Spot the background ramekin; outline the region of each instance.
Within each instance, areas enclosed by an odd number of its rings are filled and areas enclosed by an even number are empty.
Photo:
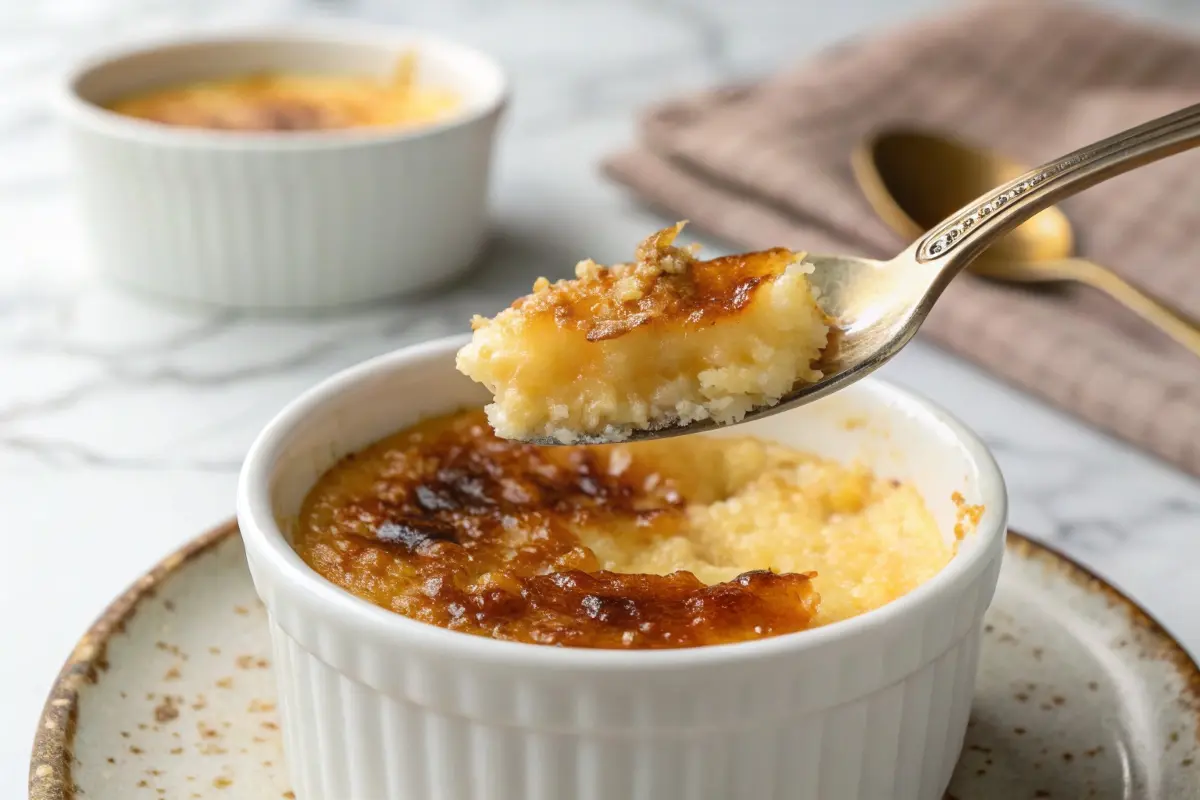
[[[338,306],[405,293],[448,279],[468,268],[484,241],[490,165],[495,131],[506,100],[506,81],[498,65],[478,52],[423,33],[388,27],[340,26],[237,32],[127,47],[89,60],[63,81],[57,104],[66,122],[85,217],[99,271],[126,285],[161,296],[229,307],[291,309]],[[177,128],[120,116],[99,106],[132,92],[191,81],[267,71],[388,76],[407,50],[416,51],[421,79],[460,91],[464,107],[441,123],[409,130],[380,128],[256,133]]]
[[[867,380],[814,404],[736,429],[849,461],[862,459],[881,474],[915,480],[948,537],[957,515],[952,492],[987,507],[978,528],[943,572],[907,596],[868,614],[827,627],[751,643],[655,652],[595,651],[500,642],[419,623],[366,603],[316,576],[290,548],[287,536],[300,502],[319,475],[342,456],[430,414],[481,403],[485,392],[454,370],[454,352],[466,339],[453,338],[399,351],[357,366],[323,383],[285,409],[253,444],[240,478],[238,516],[255,585],[270,614],[288,761],[299,800],[684,800],[744,798],[803,800],[940,800],[962,745],[980,649],[982,616],[993,595],[1003,550],[1007,503],[1002,478],[981,441],[929,402],[876,380]]]

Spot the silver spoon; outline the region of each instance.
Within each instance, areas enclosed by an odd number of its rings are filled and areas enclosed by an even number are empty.
[[[973,201],[937,225],[889,262],[844,256],[807,256],[816,269],[809,278],[819,291],[819,303],[837,327],[820,365],[825,377],[815,383],[799,384],[776,404],[753,409],[741,422],[756,420],[814,401],[862,379],[896,355],[913,337],[950,281],[990,244],[1038,212],[1097,183],[1200,144],[1200,103],[1102,140],[1028,172]],[[711,420],[631,432],[630,440],[665,438],[723,427]],[[558,444],[551,439],[537,440],[537,444]]]

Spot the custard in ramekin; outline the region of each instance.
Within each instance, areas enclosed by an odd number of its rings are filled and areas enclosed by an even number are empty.
[[[983,615],[995,589],[1003,548],[1007,501],[998,468],[978,438],[930,403],[875,379],[864,380],[829,398],[713,436],[749,436],[844,465],[862,464],[876,476],[914,487],[953,557],[937,572],[898,598],[850,618],[751,640],[677,648],[633,649],[557,646],[495,639],[424,622],[369,601],[322,577],[296,552],[294,541],[306,496],[339,460],[426,419],[487,403],[487,391],[455,371],[455,352],[466,340],[458,337],[411,348],[365,363],[325,382],[286,408],[257,439],[245,463],[239,487],[239,519],[255,584],[270,613],[288,760],[298,798],[313,800],[392,797],[491,800],[626,798],[633,800],[722,800],[733,797],[847,800],[934,800],[941,797],[961,748],[979,655]],[[965,506],[982,508],[970,531],[956,542]]]
[[[327,23],[190,35],[116,46],[79,64],[60,86],[57,105],[66,126],[83,217],[98,271],[120,284],[159,297],[213,306],[285,311],[336,307],[375,301],[442,283],[470,268],[485,243],[493,144],[509,91],[502,68],[482,53],[428,33],[387,26]],[[205,101],[168,114],[118,113],[125,101],[182,87],[225,85],[256,75],[310,76],[340,83],[387,78],[407,53],[416,59],[418,80],[455,95],[455,106],[416,125],[349,125],[342,103],[302,101],[295,87],[275,87],[274,96],[241,105],[227,94],[220,105]]]

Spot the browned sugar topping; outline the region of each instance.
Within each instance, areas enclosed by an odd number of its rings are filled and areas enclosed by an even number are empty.
[[[689,497],[686,482],[672,478],[669,461],[657,450],[632,448],[632,462],[615,464],[613,447],[538,447],[495,438],[481,411],[468,411],[424,422],[344,460],[321,479],[303,506],[296,547],[308,564],[330,581],[375,604],[428,623],[492,638],[562,646],[641,649],[685,647],[755,639],[800,630],[810,625],[818,600],[808,574],[746,573],[731,581],[707,587],[689,571],[664,576],[601,571],[595,554],[580,542],[579,526],[596,526],[646,540],[668,534],[683,525]]]
[[[584,332],[590,342],[618,337],[652,321],[684,323],[693,326],[710,325],[747,307],[757,289],[778,275],[804,255],[782,248],[699,261],[691,248],[676,247],[673,242],[686,223],[682,222],[649,236],[637,248],[634,262],[608,267],[584,260],[576,268],[577,279],[552,283],[540,278],[533,293],[515,301],[512,307],[532,312],[552,314],[560,327]]]

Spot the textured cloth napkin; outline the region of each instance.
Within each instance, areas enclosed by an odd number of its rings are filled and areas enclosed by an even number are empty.
[[[1028,0],[993,0],[819,54],[799,68],[752,86],[721,89],[660,105],[645,114],[638,145],[605,161],[605,172],[646,201],[734,244],[752,248],[787,246],[802,250],[890,258],[907,244],[875,216],[851,175],[850,155],[857,142],[878,129],[900,126],[931,129],[989,146],[1032,166],[1120,130],[1200,100],[1200,43],[1080,5]],[[922,329],[923,337],[1194,473],[1200,475],[1200,359],[1092,288],[1011,288],[963,274],[951,285]],[[1099,185],[1062,204],[1077,229],[1079,254],[1114,269],[1127,279],[1200,319],[1200,156],[1199,152],[1179,155]]]

